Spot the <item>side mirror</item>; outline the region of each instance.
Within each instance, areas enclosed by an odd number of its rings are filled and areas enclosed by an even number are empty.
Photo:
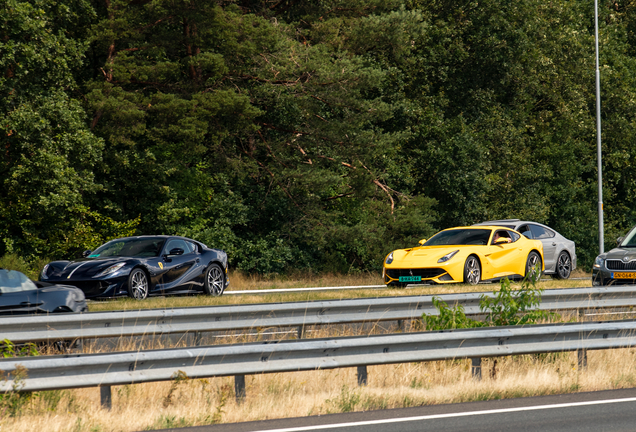
[[[417,242],[421,245],[425,245],[423,244],[428,240],[426,239],[422,239]]]
[[[509,243],[509,239],[504,237],[500,238],[495,241],[495,244],[498,244]]]
[[[617,245],[618,246],[620,246],[621,242],[622,243],[624,239],[624,237],[620,237],[616,239]]]
[[[184,250],[181,248],[174,248],[172,249],[171,249],[168,255],[182,255],[184,254]]]
[[[92,251],[90,250],[86,250],[82,253],[82,257],[86,258],[87,257],[91,254]]]

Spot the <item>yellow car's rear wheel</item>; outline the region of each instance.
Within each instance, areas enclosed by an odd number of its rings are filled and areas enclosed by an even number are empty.
[[[536,279],[537,281],[540,279],[542,272],[541,267],[542,269],[541,258],[537,252],[533,251],[528,255],[527,261],[525,278],[530,279]]]
[[[481,266],[479,261],[477,257],[472,255],[467,258],[465,263],[464,272],[464,282],[472,285],[476,285],[480,282],[481,278]]]

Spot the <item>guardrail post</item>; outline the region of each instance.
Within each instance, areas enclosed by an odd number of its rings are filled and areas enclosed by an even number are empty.
[[[235,387],[236,403],[239,405],[243,402],[246,396],[245,381],[245,375],[235,375]]]
[[[201,345],[202,337],[202,332],[195,332],[194,343],[195,346],[199,346]]]
[[[366,365],[362,366],[358,366],[357,369],[357,376],[358,386],[366,386],[368,382],[367,367]]]
[[[403,331],[404,329],[404,321],[400,319],[401,320],[397,320],[397,324],[398,328],[399,331]]]
[[[587,349],[582,349],[577,350],[578,366],[578,370],[582,370],[587,368]]]
[[[101,407],[104,409],[111,410],[112,406],[112,401],[111,386],[100,386],[100,397]]]
[[[303,325],[299,326],[298,327],[297,338],[299,339],[303,339],[305,336],[305,326]]]
[[[474,380],[481,380],[482,377],[481,358],[471,358],[472,363],[471,370],[471,374]]]

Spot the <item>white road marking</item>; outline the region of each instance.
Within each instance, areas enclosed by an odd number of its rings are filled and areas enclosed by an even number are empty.
[[[276,289],[252,290],[230,291],[225,291],[224,294],[229,295],[254,294],[282,293],[296,292],[317,291],[339,290],[354,289],[369,289],[386,288],[386,285],[364,285],[362,286],[351,286],[329,287],[298,288]]]
[[[578,402],[549,405],[545,405],[478,411],[420,416],[386,419],[367,421],[321,425],[316,425],[300,427],[277,429],[264,429],[252,431],[253,432],[293,432],[324,429],[365,426],[407,422],[426,420],[461,417],[518,412],[540,410],[564,408],[594,405],[598,405],[629,402],[636,402],[636,397],[632,398],[614,399],[595,401]]]

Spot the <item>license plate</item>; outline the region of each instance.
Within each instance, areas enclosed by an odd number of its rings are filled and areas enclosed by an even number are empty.
[[[613,273],[612,276],[613,279],[636,279],[636,272],[630,272],[626,273]]]
[[[421,276],[400,276],[399,278],[399,282],[421,282],[422,279]]]

